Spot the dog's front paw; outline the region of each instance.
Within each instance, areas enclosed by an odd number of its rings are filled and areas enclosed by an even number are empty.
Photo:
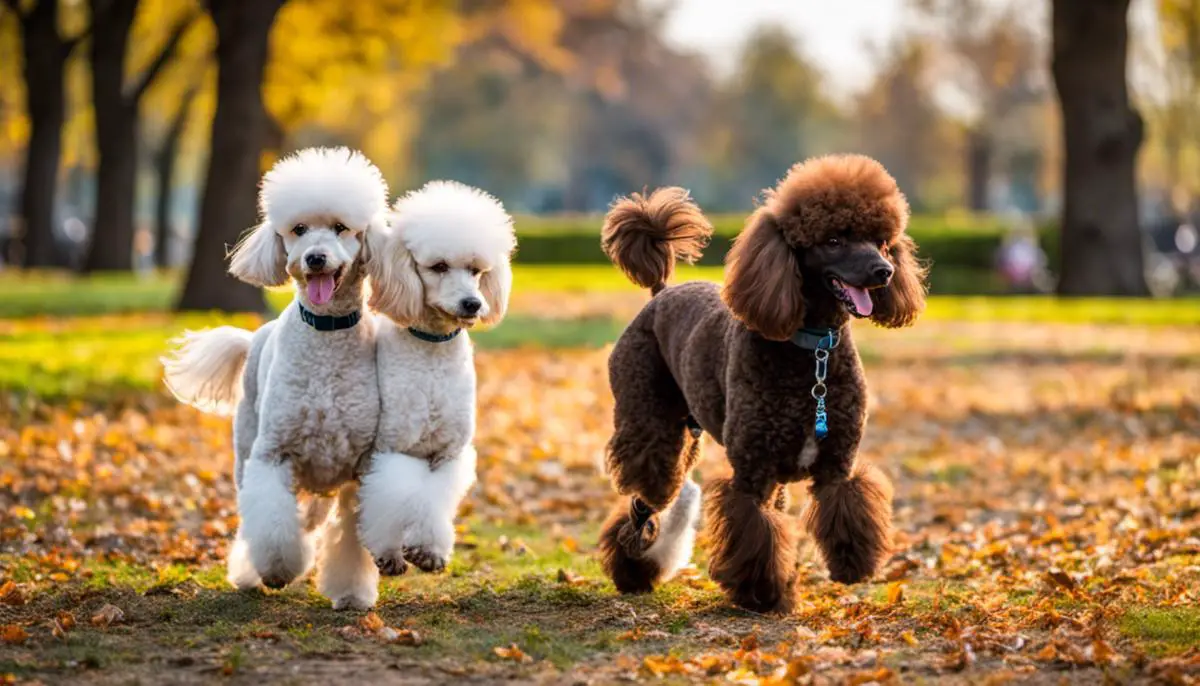
[[[448,561],[445,557],[422,547],[416,546],[404,548],[404,556],[406,560],[425,572],[430,573],[439,573],[444,571]]]
[[[365,597],[352,593],[346,595],[331,599],[333,610],[368,610],[375,606],[376,597]]]
[[[408,564],[403,554],[399,552],[389,552],[375,557],[374,561],[381,574],[385,576],[399,576],[405,574],[408,569]]]

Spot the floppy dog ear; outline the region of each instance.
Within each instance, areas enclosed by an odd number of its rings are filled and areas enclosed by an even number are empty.
[[[367,305],[401,325],[407,326],[419,320],[424,310],[424,291],[415,260],[397,231],[393,230],[391,234],[376,233],[370,240],[373,244],[369,249],[368,273],[371,278],[371,294]]]
[[[483,274],[480,281],[480,290],[489,308],[488,314],[481,319],[481,324],[488,326],[498,324],[505,316],[512,284],[512,272],[509,258],[506,256],[491,269]]]
[[[269,223],[265,222],[246,232],[229,254],[230,262],[229,273],[244,282],[261,287],[282,286],[287,280],[287,258],[282,239]]]
[[[804,303],[801,277],[795,254],[784,239],[774,216],[764,207],[760,207],[750,218],[726,258],[726,273],[722,297],[737,319],[766,338],[774,340],[787,340],[803,325]]]
[[[895,270],[889,285],[883,288],[870,291],[874,304],[871,320],[878,325],[890,328],[896,328],[911,325],[924,308],[927,286],[925,281],[928,269],[919,263],[915,255],[916,245],[912,238],[906,234],[901,234],[889,251],[889,257]]]
[[[371,218],[361,236],[361,246],[359,254],[359,258],[367,269],[368,276],[374,278],[375,274],[371,271],[374,267],[377,256],[381,254],[385,242],[388,236],[388,226],[385,216],[376,216]]]

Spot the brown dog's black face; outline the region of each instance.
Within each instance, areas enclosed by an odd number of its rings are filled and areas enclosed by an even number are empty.
[[[830,236],[824,240],[800,251],[799,261],[805,282],[824,284],[830,295],[843,305],[851,315],[862,318],[872,316],[874,309],[874,302],[869,291],[885,287],[891,282],[895,268],[885,255],[887,244],[884,240],[875,241],[846,236]]]

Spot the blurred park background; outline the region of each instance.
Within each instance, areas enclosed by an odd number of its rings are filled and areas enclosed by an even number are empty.
[[[1200,182],[1200,0],[26,0],[0,0],[0,681],[202,682],[218,673],[239,682],[323,682],[344,676],[596,681],[667,676],[772,683],[998,679],[1193,683],[1200,670]],[[914,207],[910,230],[932,267],[929,309],[912,330],[854,326],[872,392],[864,453],[896,481],[897,555],[875,582],[847,589],[831,582],[806,546],[796,613],[775,619],[730,610],[705,574],[702,536],[695,567],[651,597],[618,598],[594,562],[597,527],[614,496],[598,467],[611,428],[606,349],[648,297],[608,264],[599,247],[600,216],[615,195],[671,183],[689,187],[718,230],[701,263],[678,276],[720,281],[722,258],[760,192],[806,156],[857,151],[882,160]],[[163,391],[158,357],[181,330],[222,323],[254,328],[291,300],[287,289],[262,292],[225,276],[225,248],[254,223],[257,179],[280,156],[303,146],[339,144],[362,148],[398,193],[446,177],[490,190],[518,217],[515,290],[509,318],[491,331],[472,332],[479,375],[479,482],[464,505],[459,546],[447,577],[408,577],[385,582],[378,618],[337,615],[304,583],[281,593],[233,595],[221,567],[236,520],[229,422],[179,406]],[[708,443],[701,473],[706,478],[725,470],[719,447]]]
[[[387,0],[352,6],[330,0],[268,0],[246,4],[185,0],[4,0],[0,17],[0,255],[8,284],[46,267],[72,273],[135,272],[127,287],[167,308],[260,310],[258,295],[223,276],[223,248],[255,222],[254,191],[259,174],[281,154],[308,145],[343,144],[360,148],[377,162],[398,194],[429,179],[451,178],[488,189],[520,216],[520,264],[604,264],[596,238],[599,215],[615,195],[664,184],[684,184],[718,221],[720,237],[703,262],[716,266],[758,194],[797,161],[821,153],[855,151],[878,157],[894,174],[915,209],[912,230],[933,268],[933,292],[938,295],[1055,291],[1079,295],[1176,295],[1200,285],[1200,10],[1194,0],[1144,0],[1063,6],[1053,18],[1049,0],[857,0],[831,8],[760,0],[734,4],[674,0]],[[133,308],[115,296],[108,309]]]

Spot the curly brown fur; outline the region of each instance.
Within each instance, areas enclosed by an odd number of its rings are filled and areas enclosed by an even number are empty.
[[[708,242],[714,229],[684,188],[668,187],[656,190],[648,196],[636,193],[615,200],[606,216],[602,232],[602,247],[611,260],[635,283],[646,288],[658,289],[668,282],[673,273],[676,260],[695,262]]]
[[[887,244],[886,257],[896,269],[889,284],[870,293],[877,307],[871,319],[882,326],[897,327],[910,325],[924,308],[927,271],[915,259],[915,243],[904,232],[910,213],[908,204],[892,177],[875,161],[859,154],[820,157],[794,166],[776,188],[766,191],[764,204],[753,214],[728,255],[723,298],[735,316],[749,328],[772,340],[785,340],[804,324],[807,295],[797,252],[816,249],[835,237],[848,243]]]
[[[610,358],[610,382],[613,387],[636,389],[635,393],[617,399],[618,408],[615,414],[615,430],[607,445],[606,466],[611,478],[619,493],[636,495],[656,510],[662,510],[673,500],[686,476],[689,465],[687,445],[688,433],[686,427],[687,405],[677,386],[672,381],[665,360],[652,350],[643,353],[645,346],[652,346],[652,337],[631,332],[630,340],[645,339],[630,350],[632,355],[615,351]],[[653,412],[635,411],[625,406],[627,402],[634,399],[639,403],[652,403]]]
[[[789,612],[792,606],[796,569],[796,537],[791,521],[774,508],[774,501],[761,503],[752,495],[738,491],[731,479],[718,479],[713,482],[707,492],[705,517],[711,547],[709,572],[711,577],[726,590],[737,605],[758,612]]]
[[[737,238],[726,259],[726,278],[723,294],[725,301],[742,322],[765,337],[774,340],[786,340],[802,326],[805,312],[803,287],[796,256],[785,241],[774,215],[765,208],[759,208],[752,216],[743,231]]]
[[[833,577],[852,581],[872,575],[890,547],[890,488],[880,472],[854,467],[866,417],[866,383],[848,323],[852,316],[869,317],[882,327],[912,324],[924,305],[925,277],[905,228],[909,209],[894,181],[876,161],[857,155],[817,158],[794,167],[751,216],[728,258],[725,288],[696,282],[661,288],[679,250],[669,237],[689,234],[670,227],[703,225],[697,210],[677,188],[666,192],[678,202],[656,204],[657,195],[617,202],[605,225],[605,250],[632,279],[657,293],[622,334],[610,357],[610,383],[615,397],[614,432],[608,446],[607,465],[616,488],[659,509],[674,499],[686,477],[691,448],[687,440],[689,415],[725,449],[734,474],[731,482],[720,482],[708,507],[714,547],[711,573],[736,603],[754,609],[787,607],[795,553],[782,484],[812,478],[816,505],[810,519]],[[815,401],[808,392],[814,381],[814,354],[788,341],[799,328],[836,329],[841,343],[828,357],[826,409],[830,433],[820,440],[813,435]],[[621,525],[611,522],[604,538],[615,542]],[[608,552],[621,550],[610,543],[601,545]]]
[[[817,480],[810,488],[812,498],[804,515],[805,528],[816,540],[834,581],[845,583],[856,583],[870,578],[892,552],[892,485],[885,475],[874,466],[864,463],[856,466],[848,479]]]

